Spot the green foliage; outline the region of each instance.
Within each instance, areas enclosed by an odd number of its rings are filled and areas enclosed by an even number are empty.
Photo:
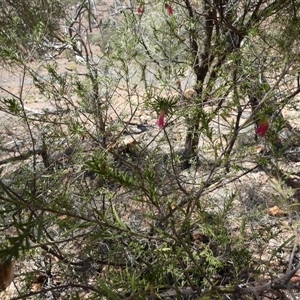
[[[178,101],[178,97],[174,96],[175,97],[170,97],[166,98],[166,97],[157,96],[149,94],[148,97],[146,104],[147,106],[147,103],[150,108],[158,113],[163,112],[173,114],[176,109],[176,105]]]
[[[8,1],[2,1],[0,5],[0,17],[1,15],[0,30],[1,52],[8,47],[16,54],[27,60],[28,56],[33,56],[37,53],[43,53],[43,44],[47,41],[51,42],[59,31],[58,21],[63,15],[63,9],[60,1],[53,0],[45,1],[27,1],[19,0],[14,2]],[[2,59],[7,58],[3,52]],[[11,59],[15,57],[10,56]]]
[[[5,98],[0,100],[2,105],[1,110],[4,111],[5,111],[13,115],[20,115],[20,114],[22,110],[21,108],[18,100],[13,98]]]

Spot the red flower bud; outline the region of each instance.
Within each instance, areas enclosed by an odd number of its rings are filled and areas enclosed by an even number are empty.
[[[163,129],[165,126],[165,118],[164,120],[165,116],[165,112],[161,112],[161,114],[160,114],[156,124],[158,125],[160,129]]]
[[[167,10],[168,15],[172,15],[174,11],[171,5],[170,4],[166,4],[165,6]]]
[[[264,137],[266,134],[269,127],[268,119],[265,117],[263,117],[260,121],[258,127],[257,126],[255,133],[256,131],[256,134],[262,137]]]
[[[143,6],[139,6],[137,10],[137,12],[138,16],[142,16],[144,11]]]

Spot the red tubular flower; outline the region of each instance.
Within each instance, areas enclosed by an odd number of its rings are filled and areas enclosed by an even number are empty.
[[[142,16],[144,11],[143,6],[140,5],[137,10],[137,12],[138,16]]]
[[[165,120],[165,115],[166,115],[164,111],[162,112],[160,113],[162,114],[160,114],[156,124],[158,125],[160,129],[163,129],[165,126],[166,125]]]
[[[168,14],[169,15],[173,15],[174,10],[173,9],[171,5],[170,4],[166,4],[165,6],[167,10]]]
[[[267,117],[263,117],[260,121],[258,127],[257,126],[255,133],[256,131],[256,134],[262,137],[264,137],[266,134],[269,127],[269,125]]]

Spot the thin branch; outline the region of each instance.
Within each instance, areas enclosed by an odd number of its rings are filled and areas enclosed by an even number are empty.
[[[73,288],[79,288],[85,290],[89,290],[95,292],[99,291],[95,288],[89,285],[75,284],[67,284],[65,285],[54,286],[46,289],[43,289],[39,291],[33,291],[27,294],[9,299],[11,300],[28,299],[32,296],[53,291],[68,289]]]
[[[169,137],[167,132],[166,131],[164,127],[163,131],[164,129],[165,136],[167,140],[167,142],[169,146],[171,158],[171,163],[174,176],[174,177],[179,188],[186,196],[189,196],[190,194],[182,185],[179,179],[180,178],[174,162],[175,158],[174,153],[174,149],[172,145]]]

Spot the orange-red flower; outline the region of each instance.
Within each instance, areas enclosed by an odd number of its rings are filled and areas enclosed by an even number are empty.
[[[173,9],[171,5],[170,4],[166,4],[165,6],[167,10],[168,15],[173,15],[174,10]]]
[[[269,125],[267,117],[263,117],[259,122],[258,127],[257,126],[255,133],[256,131],[256,134],[262,137],[264,137],[266,134],[268,130],[269,126]]]
[[[165,121],[165,117],[166,113],[164,112],[165,111],[161,112],[158,119],[156,124],[158,125],[160,129],[163,129],[164,128],[166,124]]]

